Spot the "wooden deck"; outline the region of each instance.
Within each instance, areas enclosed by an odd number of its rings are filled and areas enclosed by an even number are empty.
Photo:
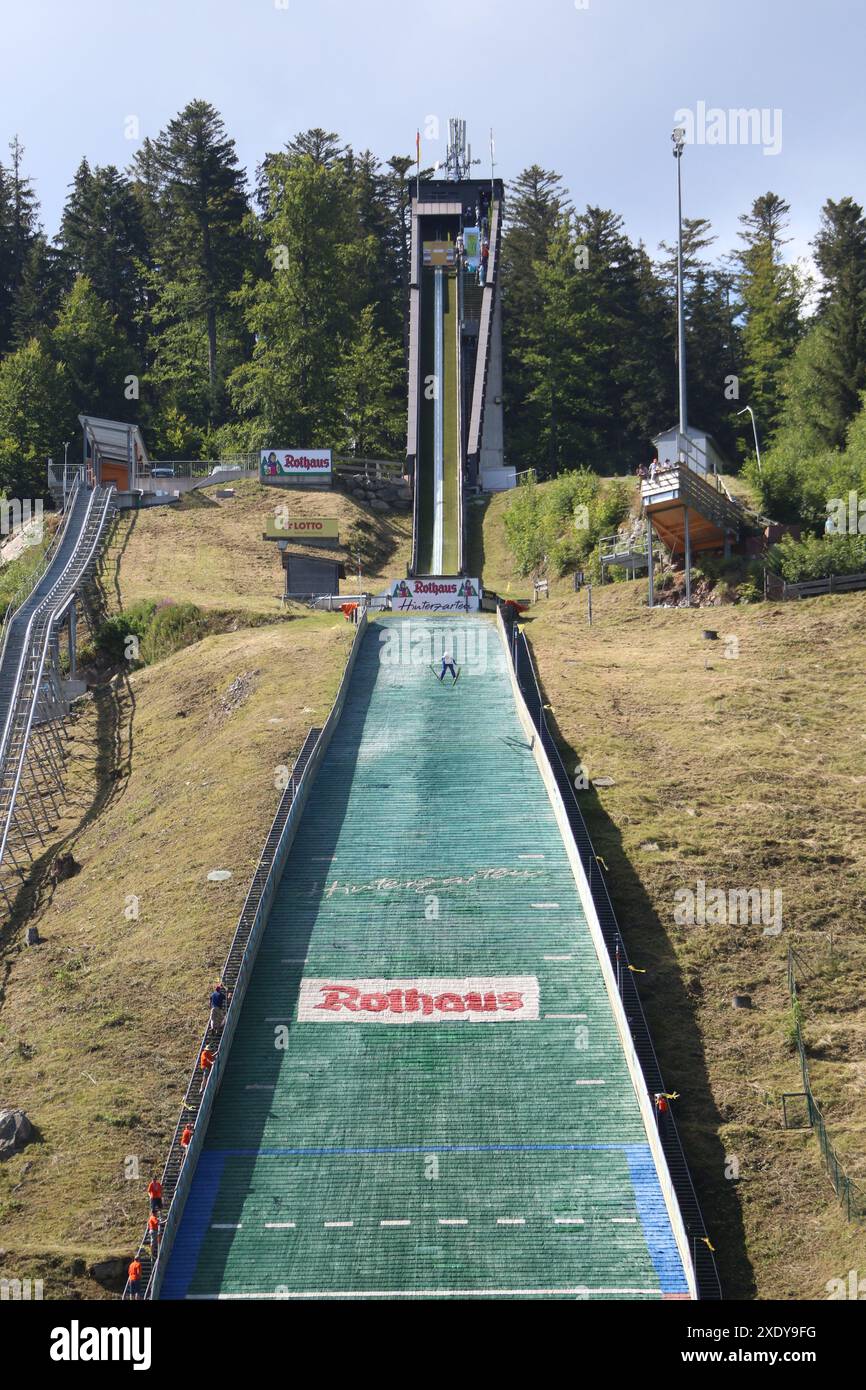
[[[653,528],[673,554],[683,556],[685,549],[685,509],[688,508],[691,553],[723,549],[727,542],[739,540],[745,518],[741,508],[692,469],[683,465],[663,471],[654,479],[642,482],[641,494],[644,513],[650,517]]]

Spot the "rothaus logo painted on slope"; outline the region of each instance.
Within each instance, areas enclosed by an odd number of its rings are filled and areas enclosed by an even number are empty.
[[[125,1327],[107,1327],[83,1326],[74,1318],[69,1326],[56,1326],[51,1332],[50,1359],[59,1362],[132,1362],[134,1370],[150,1370],[152,1328],[139,1326]]]
[[[465,1022],[482,1023],[537,1020],[539,1016],[539,985],[535,976],[501,977],[426,978],[405,980],[374,978],[343,980],[337,978],[304,980],[301,985],[297,1016],[299,1022],[376,1023],[400,1024]]]

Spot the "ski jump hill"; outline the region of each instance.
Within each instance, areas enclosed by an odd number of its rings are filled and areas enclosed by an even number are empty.
[[[514,678],[504,628],[487,618],[415,615],[362,620],[327,748],[321,754],[272,902],[233,1031],[221,1044],[217,1094],[198,1152],[181,1219],[160,1259],[159,1297],[200,1299],[444,1298],[659,1299],[695,1297],[691,1252],[658,1139],[655,1119],[570,834]],[[438,636],[462,657],[462,679],[453,689],[430,673]]]

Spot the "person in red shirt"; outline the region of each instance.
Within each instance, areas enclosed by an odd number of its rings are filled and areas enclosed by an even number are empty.
[[[128,1266],[128,1276],[130,1291],[130,1296],[133,1300],[140,1299],[140,1284],[142,1269],[141,1263],[136,1256]]]
[[[147,1191],[150,1201],[150,1209],[152,1214],[157,1214],[161,1211],[163,1203],[163,1191],[161,1182],[155,1175],[151,1180],[148,1186]]]
[[[216,1055],[208,1046],[202,1049],[200,1060],[200,1066],[202,1074],[201,1081],[201,1091],[203,1092],[212,1068]]]
[[[153,1213],[149,1216],[148,1225],[148,1237],[150,1241],[152,1260],[155,1261],[157,1257],[161,1235],[159,1216]]]
[[[185,1126],[180,1139],[180,1143],[182,1151],[182,1163],[186,1158],[193,1133],[193,1127],[188,1124]]]

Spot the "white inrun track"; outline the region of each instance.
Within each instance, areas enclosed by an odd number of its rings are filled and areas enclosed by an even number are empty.
[[[433,574],[441,574],[443,563],[443,487],[444,465],[444,338],[443,315],[443,267],[436,267],[434,273],[435,297],[434,308],[434,457],[433,496],[433,540],[431,570]]]

